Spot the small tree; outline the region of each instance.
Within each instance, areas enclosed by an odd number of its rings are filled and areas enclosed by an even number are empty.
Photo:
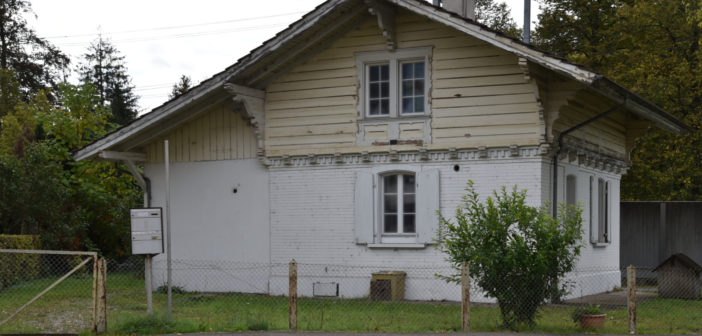
[[[185,93],[192,88],[192,82],[190,77],[185,75],[182,75],[177,83],[175,83],[172,87],[171,93],[168,95],[169,99],[173,99],[176,98]]]
[[[463,262],[469,263],[471,277],[488,297],[496,298],[501,312],[504,326],[513,330],[523,324],[533,325],[538,308],[557,292],[565,293],[565,285],[558,279],[573,269],[576,258],[580,254],[581,226],[581,209],[573,206],[561,206],[558,218],[551,217],[546,207],[534,207],[526,204],[526,190],[518,191],[516,185],[510,193],[504,187],[483,203],[479,201],[479,196],[473,186],[473,182],[469,181],[466,194],[463,198],[463,204],[456,209],[455,221],[440,217],[439,234],[439,249],[447,254],[447,260],[458,270]],[[450,281],[458,281],[458,276],[446,279]]]

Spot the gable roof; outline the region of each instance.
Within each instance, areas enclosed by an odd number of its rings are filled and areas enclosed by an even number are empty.
[[[702,272],[702,267],[689,257],[682,253],[678,253],[672,255],[664,261],[653,270],[655,272],[665,265],[673,263],[678,262],[684,266],[696,272]]]
[[[334,33],[333,29],[323,29],[329,26],[338,28],[351,23],[354,16],[358,16],[367,10],[367,0],[328,0],[276,35],[223,71],[204,81],[184,94],[157,107],[128,124],[112,132],[79,150],[73,155],[76,160],[91,158],[108,149],[127,150],[135,146],[135,137],[140,136],[142,140],[155,137],[157,133],[166,132],[159,126],[162,122],[185,120],[195,116],[183,114],[191,107],[202,106],[204,101],[213,101],[220,102],[229,95],[222,89],[226,83],[235,83],[255,87],[257,78],[250,76],[254,71],[272,73],[280,69],[270,64],[277,58],[291,58],[301,55],[289,52],[298,45],[313,46],[312,42],[327,38]],[[690,130],[688,126],[651,102],[613,82],[600,74],[586,68],[550,54],[487,27],[472,20],[460,16],[421,0],[372,0],[376,2],[388,3],[448,26],[496,47],[507,51],[550,70],[581,83],[615,102],[625,104],[625,108],[645,119],[653,121],[657,126],[678,134],[683,134]],[[148,132],[154,134],[145,137]]]

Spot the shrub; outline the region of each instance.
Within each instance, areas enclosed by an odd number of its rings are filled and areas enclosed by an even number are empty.
[[[588,305],[590,306],[581,307],[577,307],[573,312],[571,316],[572,320],[577,323],[579,323],[584,316],[589,315],[597,315],[602,314],[602,312],[599,305]]]
[[[8,287],[21,280],[38,276],[40,272],[40,255],[32,254],[0,253],[0,265],[2,265],[2,272],[0,272],[0,289]],[[40,249],[39,237],[30,235],[0,235],[0,249]]]
[[[494,191],[492,197],[488,197],[485,203],[481,203],[471,181],[469,181],[462,204],[456,209],[455,220],[449,220],[440,216],[438,248],[447,254],[447,260],[458,270],[464,262],[468,263],[471,277],[488,297],[496,298],[505,328],[514,329],[525,323],[532,326],[539,307],[556,293],[564,294],[567,287],[558,279],[573,269],[576,258],[580,254],[581,226],[581,211],[578,207],[561,205],[557,218],[550,217],[547,207],[534,207],[526,204],[526,190],[518,191],[516,185],[510,193],[504,186],[500,192]],[[459,281],[457,275],[446,280]]]

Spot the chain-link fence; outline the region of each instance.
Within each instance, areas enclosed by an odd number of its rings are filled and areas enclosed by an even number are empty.
[[[153,317],[147,317],[143,257],[133,257],[121,261],[107,260],[107,316],[109,331],[117,333],[152,333],[289,329],[293,319],[298,330],[322,331],[437,332],[462,330],[462,287],[460,282],[446,282],[445,278],[458,274],[458,270],[442,265],[356,265],[265,263],[247,263],[230,261],[172,260],[173,319],[167,319],[166,261],[157,258],[153,265]],[[699,270],[687,273],[671,266],[670,270],[636,269],[636,286],[627,287],[627,269],[598,268],[580,269],[559,280],[561,292],[550,294],[542,301],[533,324],[517,326],[526,330],[557,333],[579,333],[581,326],[573,319],[588,315],[605,315],[603,328],[590,330],[596,333],[628,333],[632,299],[635,299],[636,329],[638,333],[702,334],[702,302],[700,298]],[[92,262],[88,262],[82,271],[77,271],[0,327],[0,333],[33,332],[78,332],[90,329],[93,318],[93,281]],[[40,255],[13,273],[13,280],[4,283],[0,291],[0,319],[3,319],[81,262],[74,256]],[[496,298],[488,293],[473,278],[469,287],[470,300],[469,317],[471,331],[503,331],[503,306],[509,297]],[[515,290],[505,277],[503,291],[518,295],[538,290],[539,286],[526,285]],[[3,279],[8,277],[3,266]],[[6,255],[0,254],[4,265]]]
[[[95,289],[94,262],[97,254],[80,252],[22,251],[9,252],[0,250],[0,333],[68,333],[92,329],[94,325],[95,301]]]

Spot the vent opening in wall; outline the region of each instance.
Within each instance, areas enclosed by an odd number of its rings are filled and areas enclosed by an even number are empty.
[[[318,297],[339,297],[339,284],[334,282],[324,283],[319,282],[315,282],[313,285],[313,296]]]
[[[459,172],[460,171],[460,167],[459,165],[455,165],[454,164],[453,169],[455,172]]]

